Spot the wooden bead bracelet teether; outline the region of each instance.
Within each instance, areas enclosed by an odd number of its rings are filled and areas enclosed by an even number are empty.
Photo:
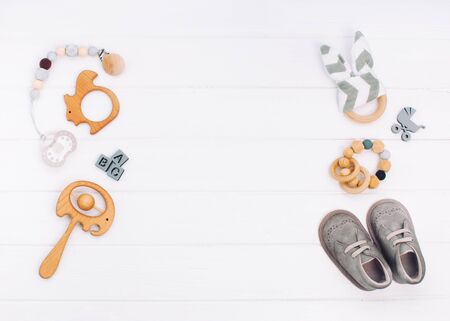
[[[74,135],[67,131],[58,131],[55,133],[43,134],[39,129],[35,116],[35,103],[40,96],[40,92],[44,83],[49,78],[49,70],[56,61],[58,57],[95,56],[99,58],[106,73],[113,75],[118,75],[124,70],[125,64],[123,58],[119,55],[107,52],[103,49],[98,49],[95,47],[80,47],[71,44],[64,47],[59,47],[47,54],[47,57],[40,60],[38,68],[35,73],[35,79],[32,84],[32,89],[30,93],[30,112],[34,127],[43,144],[42,156],[46,164],[57,167],[62,165],[69,154],[76,149],[77,143]],[[119,105],[117,98],[109,89],[102,87],[95,86],[92,81],[96,77],[97,73],[90,71],[86,71],[79,75],[84,82],[82,87],[80,81],[80,77],[77,83],[77,91],[74,96],[70,96],[66,95],[66,100],[67,108],[73,110],[77,114],[67,118],[77,124],[83,122],[89,123],[91,130],[91,134],[95,133],[117,116]],[[95,90],[99,90],[105,93],[111,98],[113,107],[111,115],[105,120],[98,122],[94,122],[89,120],[84,117],[81,111],[81,101],[87,93]],[[68,114],[72,112],[68,110]]]
[[[338,181],[343,189],[349,193],[356,194],[361,192],[368,188],[373,189],[377,188],[382,180],[386,179],[386,173],[391,169],[391,164],[389,160],[390,156],[390,152],[384,149],[384,144],[379,140],[372,140],[366,139],[362,141],[358,140],[353,141],[351,146],[344,149],[343,156],[337,159],[332,163],[330,168],[332,177]],[[375,175],[370,175],[367,169],[361,166],[353,156],[365,150],[370,150],[379,155],[378,169]]]

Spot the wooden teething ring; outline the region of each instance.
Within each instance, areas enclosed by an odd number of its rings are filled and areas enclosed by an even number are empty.
[[[385,149],[383,142],[377,139],[373,140],[369,139],[362,140],[353,140],[351,146],[344,149],[343,156],[333,161],[330,167],[331,174],[335,180],[339,182],[341,187],[346,191],[353,194],[359,193],[368,188],[373,189],[377,188],[386,177],[386,173],[390,170],[391,164],[389,160],[390,156],[390,152]],[[376,172],[373,176],[368,173],[366,168],[362,167],[353,156],[364,151],[365,150],[369,150],[378,155],[379,159]],[[364,180],[360,179],[363,174]]]
[[[349,159],[350,162],[353,166],[353,170],[349,175],[345,176],[337,174],[336,168],[340,165],[338,164],[340,158],[337,158],[332,164],[330,168],[332,176],[339,182],[342,183],[348,182],[354,179],[360,172],[360,166],[356,159],[353,158]]]
[[[76,126],[82,123],[87,123],[90,127],[90,134],[95,134],[117,117],[119,112],[120,106],[117,96],[110,89],[103,87],[94,85],[93,81],[97,76],[97,72],[86,70],[80,73],[77,79],[75,94],[72,96],[67,94],[63,97],[67,107],[66,117],[68,121],[72,121]],[[112,109],[110,115],[102,121],[92,121],[85,117],[82,111],[82,101],[86,95],[93,91],[100,91],[106,94],[111,99],[112,105]]]
[[[364,180],[359,186],[355,187],[351,187],[346,184],[348,183],[340,183],[341,188],[345,190],[347,192],[352,194],[356,194],[360,193],[365,190],[369,186],[370,180],[370,174],[366,168],[361,166],[360,169],[360,174],[361,172],[364,176]]]
[[[387,102],[387,97],[388,96],[384,95],[377,98],[377,108],[372,114],[368,115],[362,115],[358,114],[353,111],[351,111],[345,112],[346,115],[353,120],[360,123],[368,123],[376,120],[380,117],[381,117],[384,112],[386,108]]]
[[[115,208],[113,200],[107,191],[97,184],[87,181],[77,181],[68,185],[61,193],[58,199],[56,207],[56,214],[60,217],[67,215],[70,217],[71,221],[65,232],[58,242],[44,260],[40,266],[39,273],[42,278],[50,278],[55,272],[58,266],[67,242],[71,233],[76,225],[80,224],[82,228],[85,232],[89,231],[92,236],[100,236],[107,232],[111,226],[113,222],[115,214]],[[73,204],[71,199],[73,191],[78,187],[87,187],[92,189],[101,195],[105,203],[105,209],[97,216],[92,216],[86,215],[77,210]],[[85,196],[90,194],[82,194],[78,197],[83,197],[82,202],[78,201],[78,205],[85,210],[95,208],[95,201]],[[99,228],[96,230],[91,230],[92,225]]]

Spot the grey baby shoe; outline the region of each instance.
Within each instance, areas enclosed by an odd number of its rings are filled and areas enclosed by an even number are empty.
[[[370,238],[360,221],[350,212],[343,210],[338,210],[328,214],[322,221],[319,227],[319,236],[322,247],[341,272],[356,286],[361,289],[367,291],[384,288],[390,285],[392,279],[392,275],[389,266]]]
[[[386,199],[377,202],[370,208],[367,217],[367,223],[370,234],[388,262],[393,272],[394,280],[400,283],[416,284],[422,281],[424,277],[426,268],[424,260],[415,232],[411,218],[407,210],[402,204],[394,200]]]

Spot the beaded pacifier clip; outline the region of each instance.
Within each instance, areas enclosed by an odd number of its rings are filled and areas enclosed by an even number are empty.
[[[68,131],[62,130],[52,133],[45,134],[40,131],[35,116],[35,104],[39,97],[43,84],[49,78],[49,70],[58,57],[66,56],[71,57],[98,56],[106,73],[114,76],[119,74],[124,70],[125,64],[123,59],[120,55],[106,52],[104,49],[98,49],[95,47],[79,47],[75,45],[68,45],[65,47],[59,47],[54,51],[48,53],[46,58],[41,59],[39,66],[35,73],[35,77],[30,94],[30,112],[34,127],[43,144],[42,153],[42,157],[45,163],[51,166],[58,167],[63,165],[68,155],[76,149],[77,143],[74,135]],[[80,87],[80,81],[84,81],[83,85],[83,96],[78,93],[73,96],[66,95],[66,105],[77,112],[78,118],[67,117],[75,123],[86,122],[91,126],[91,134],[95,133],[117,116],[119,106],[117,98],[111,91],[106,88],[95,86],[92,81],[98,75],[91,71],[84,71],[79,77],[77,84],[78,91]],[[81,108],[81,101],[87,93],[94,90],[98,90],[104,92],[111,98],[113,105],[113,109],[111,114],[106,121],[98,122],[93,122],[87,119],[82,115]],[[76,99],[69,99],[74,96]]]

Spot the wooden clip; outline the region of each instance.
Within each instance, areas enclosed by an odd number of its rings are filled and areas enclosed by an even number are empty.
[[[83,70],[77,78],[75,94],[73,96],[67,94],[63,97],[67,107],[66,114],[67,120],[73,122],[76,126],[82,123],[87,123],[90,127],[90,133],[91,135],[95,134],[117,117],[119,112],[120,106],[117,96],[110,90],[104,87],[94,85],[93,81],[97,76],[96,72],[89,70]],[[93,121],[86,118],[83,114],[81,104],[84,97],[92,91],[100,91],[108,95],[112,103],[112,107],[111,114],[103,120],[99,121]]]

